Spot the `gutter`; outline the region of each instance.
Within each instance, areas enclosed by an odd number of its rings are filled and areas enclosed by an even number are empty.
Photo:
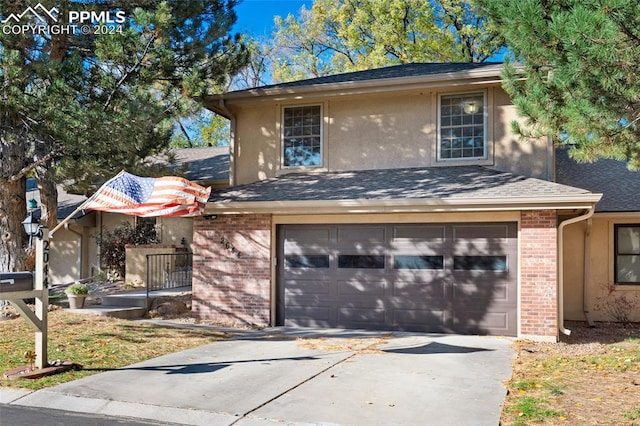
[[[560,223],[558,230],[558,273],[557,282],[558,304],[558,330],[567,336],[571,334],[571,330],[564,328],[564,278],[563,280],[564,272],[564,257],[563,253],[564,239],[564,228],[568,225],[576,223],[585,220],[587,220],[592,217],[595,211],[595,204],[593,204],[585,214],[572,218],[566,220]]]
[[[469,197],[447,198],[401,199],[355,199],[333,200],[245,201],[216,201],[207,203],[204,214],[288,214],[375,213],[430,212],[473,211],[508,211],[542,209],[561,210],[559,209],[584,210],[590,209],[601,198],[601,194],[590,194],[583,194],[540,197]]]

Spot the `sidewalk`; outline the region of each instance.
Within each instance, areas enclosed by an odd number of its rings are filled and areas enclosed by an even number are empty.
[[[462,424],[497,425],[506,392],[503,382],[510,377],[513,355],[510,339],[487,337],[406,333],[381,333],[338,330],[271,329],[259,332],[248,332],[243,336],[164,356],[124,368],[95,375],[35,392],[0,389],[0,402],[28,406],[43,407],[119,416],[125,416],[191,425],[352,424],[457,425]]]

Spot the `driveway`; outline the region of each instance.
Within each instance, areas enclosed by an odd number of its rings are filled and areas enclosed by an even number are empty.
[[[36,392],[6,394],[3,401],[15,404],[121,416],[128,416],[183,424],[204,425],[340,424],[359,425],[382,424],[425,425],[497,425],[506,391],[504,383],[511,375],[512,341],[506,338],[408,333],[381,333],[344,330],[320,330],[275,328],[157,358],[121,369],[106,372]]]

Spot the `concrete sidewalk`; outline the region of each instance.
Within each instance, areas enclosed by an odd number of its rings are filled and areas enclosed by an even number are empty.
[[[411,333],[380,333],[345,330],[317,330],[276,328],[160,357],[121,369],[106,372],[35,392],[0,390],[0,402],[27,406],[52,408],[109,415],[134,417],[190,425],[346,424],[353,425],[387,424],[420,425],[497,425],[506,392],[504,382],[511,376],[512,340],[505,338]]]

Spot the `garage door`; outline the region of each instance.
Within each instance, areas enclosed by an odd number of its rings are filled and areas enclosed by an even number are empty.
[[[279,325],[471,333],[515,336],[517,332],[517,223],[453,223],[452,224],[286,225],[278,227],[278,286],[277,321]]]

